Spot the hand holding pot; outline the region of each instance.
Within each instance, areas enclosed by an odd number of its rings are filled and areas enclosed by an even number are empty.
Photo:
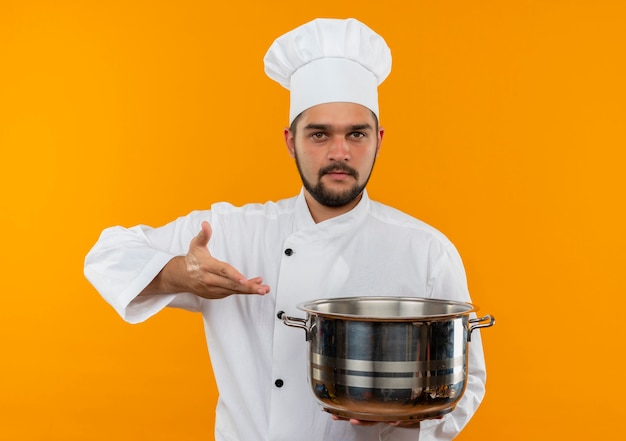
[[[201,230],[190,242],[188,253],[184,256],[174,257],[142,292],[141,295],[188,292],[209,299],[219,299],[235,294],[267,294],[270,290],[269,286],[263,284],[263,280],[260,276],[248,279],[232,266],[213,257],[210,253],[207,246],[211,237],[212,231],[209,223],[205,221],[202,225]]]
[[[425,420],[406,420],[402,421],[390,421],[385,423],[391,426],[403,428],[420,428],[420,422]],[[331,416],[333,420],[338,421],[349,421],[351,424],[361,426],[370,426],[381,423],[376,421],[365,421],[352,418],[342,418],[338,416],[333,414]],[[444,415],[436,417],[429,419],[442,419]]]
[[[307,312],[307,319],[286,316],[282,311],[278,314],[286,325],[304,329],[309,351],[309,380],[314,396],[326,411],[353,424],[368,425],[374,421],[383,422],[400,427],[419,427],[418,421],[440,417],[453,411],[465,390],[468,374],[469,346],[472,330],[493,326],[495,319],[489,315],[479,318],[469,318],[478,308],[470,303],[429,298],[380,296],[369,297],[324,298],[298,305],[298,308]]]

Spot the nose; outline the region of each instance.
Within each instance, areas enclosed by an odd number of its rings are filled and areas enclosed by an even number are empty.
[[[329,144],[328,157],[331,161],[348,161],[350,157],[350,153],[349,146],[346,139],[342,136],[337,136],[333,141],[333,142]]]

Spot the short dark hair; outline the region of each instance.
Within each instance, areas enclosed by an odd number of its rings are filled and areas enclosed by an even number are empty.
[[[294,137],[296,134],[296,127],[303,114],[306,110],[297,115],[292,122],[289,127],[289,130]],[[370,110],[375,122],[375,127],[377,133],[379,128],[379,123],[377,115],[372,111]]]

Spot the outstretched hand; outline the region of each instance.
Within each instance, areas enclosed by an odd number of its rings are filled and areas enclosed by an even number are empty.
[[[212,234],[212,230],[209,223],[205,221],[198,235],[191,240],[188,253],[184,258],[186,272],[189,278],[190,292],[205,298],[215,299],[226,297],[233,294],[268,294],[269,286],[262,284],[263,280],[260,276],[248,279],[232,266],[213,257],[208,250],[207,246]]]
[[[142,292],[143,295],[152,294],[189,292],[208,299],[219,299],[235,294],[254,294],[263,295],[269,293],[270,287],[264,284],[261,276],[248,279],[232,266],[213,257],[207,247],[212,234],[211,225],[206,221],[202,223],[201,230],[191,241],[186,255],[174,257]]]

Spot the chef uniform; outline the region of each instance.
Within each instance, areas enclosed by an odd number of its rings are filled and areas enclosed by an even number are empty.
[[[470,301],[463,264],[453,244],[437,230],[397,210],[371,200],[366,191],[356,207],[345,214],[317,223],[312,219],[302,190],[298,196],[280,201],[236,207],[227,203],[213,204],[210,210],[195,211],[158,229],[145,226],[107,228],[85,259],[85,276],[125,320],[132,323],[142,322],[165,307],[178,307],[201,313],[220,396],[216,410],[215,441],[411,441],[452,440],[470,419],[484,396],[485,368],[479,331],[473,333],[470,349],[468,386],[456,409],[441,420],[422,421],[420,429],[397,428],[386,424],[359,427],[344,421],[333,421],[315,400],[307,379],[307,345],[303,331],[285,326],[278,317],[281,310],[290,316],[305,317],[296,304],[324,297],[365,296],[412,296]],[[290,121],[311,105],[334,101],[357,102],[378,113],[376,87],[389,73],[391,62],[389,50],[381,37],[356,20],[317,20],[306,24],[276,40],[266,55],[266,71],[271,78],[284,81],[291,90]],[[137,296],[173,257],[186,254],[203,221],[209,221],[213,232],[207,248],[214,257],[235,266],[243,275],[261,276],[272,291],[266,295],[234,295],[218,300],[207,300],[186,292],[149,296]],[[287,81],[303,68],[294,82]],[[350,71],[349,80],[341,76]]]

